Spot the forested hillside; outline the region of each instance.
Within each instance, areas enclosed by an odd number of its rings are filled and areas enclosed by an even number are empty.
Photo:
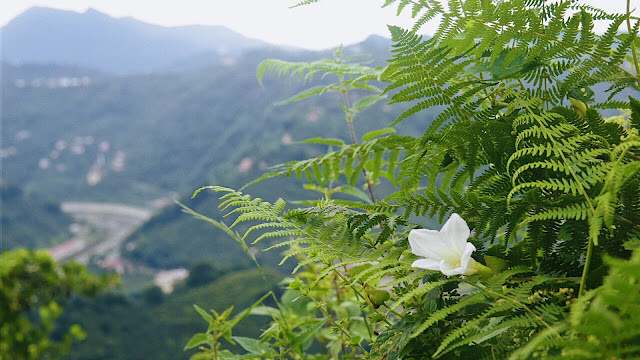
[[[0,187],[1,193],[1,206],[2,210],[0,214],[2,238],[0,242],[0,251],[17,247],[38,248],[51,247],[68,239],[71,234],[69,228],[73,221],[71,217],[61,211],[60,204],[37,193],[27,192],[17,185],[2,183]]]
[[[256,66],[266,58],[283,58],[298,61],[307,61],[332,56],[332,52],[290,52],[278,50],[262,50],[247,54],[231,65],[214,65],[193,71],[120,77],[112,77],[85,69],[57,65],[23,66],[5,65],[5,77],[13,80],[3,82],[5,97],[3,143],[5,178],[61,201],[75,200],[121,202],[145,206],[164,204],[177,194],[185,204],[203,212],[214,210],[218,203],[205,195],[195,201],[189,199],[192,192],[202,186],[215,184],[239,188],[276,164],[320,155],[328,149],[325,145],[299,144],[306,139],[319,136],[350,141],[339,97],[329,94],[284,106],[273,105],[288,98],[306,86],[300,78],[280,79],[266,75],[262,87],[256,79]],[[132,260],[160,268],[187,266],[208,257],[226,263],[249,261],[245,256],[216,230],[184,214],[176,205],[170,205],[132,235],[125,256]],[[264,198],[273,200],[279,197],[295,200],[317,198],[319,194],[302,190],[294,180],[274,179],[253,188]],[[354,123],[358,136],[391,123],[401,109],[380,102],[358,116]],[[344,49],[345,55],[366,55],[360,60],[378,66],[389,53],[389,40],[372,36],[364,43]],[[77,86],[60,87],[34,83],[34,79],[60,78],[66,69],[70,76],[90,79]],[[430,121],[428,113],[423,123],[397,129],[401,133],[422,133]],[[333,79],[313,79],[314,86]]]
[[[110,293],[92,300],[77,298],[71,303],[60,322],[61,326],[76,324],[80,324],[88,335],[86,340],[74,346],[71,353],[65,359],[83,360],[96,359],[150,359],[165,360],[189,359],[193,353],[182,351],[191,333],[204,330],[201,317],[194,309],[193,304],[206,304],[207,309],[215,309],[220,312],[231,306],[235,307],[234,315],[251,305],[267,291],[258,270],[239,270],[225,275],[199,287],[189,287],[185,285],[169,295],[165,295],[157,288],[149,288],[138,297],[131,297],[117,293]],[[233,333],[234,336],[256,336],[261,328],[268,326],[268,318],[263,316],[253,316],[240,323]],[[277,283],[283,276],[275,272],[269,272],[268,276],[272,283]]]
[[[238,59],[234,65],[205,67],[197,71],[96,79],[73,87],[32,86],[28,78],[25,84],[4,82],[3,134],[4,174],[9,180],[65,200],[81,199],[142,202],[174,192],[184,193],[208,183],[227,183],[236,177],[258,173],[267,167],[292,158],[302,158],[319,149],[291,146],[294,142],[318,135],[323,130],[329,130],[329,137],[344,137],[346,127],[337,102],[329,96],[285,107],[274,107],[274,103],[290,96],[303,86],[299,81],[276,81],[268,78],[263,88],[257,83],[255,75],[257,64],[268,57],[284,57],[292,60],[318,58],[331,53],[288,53],[274,50],[255,52]],[[394,113],[381,104],[357,122],[361,133],[392,121]],[[360,51],[369,53],[381,60],[389,49],[373,40],[360,47]],[[5,77],[15,77],[12,73],[20,68],[5,67]]]

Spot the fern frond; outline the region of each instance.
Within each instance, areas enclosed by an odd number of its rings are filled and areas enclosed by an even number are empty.
[[[484,297],[477,293],[470,295],[463,298],[458,302],[456,304],[445,307],[429,315],[429,316],[414,332],[411,336],[413,337],[417,337],[428,328],[434,324],[445,319],[450,315],[455,313],[469,306],[479,304],[485,301]]]

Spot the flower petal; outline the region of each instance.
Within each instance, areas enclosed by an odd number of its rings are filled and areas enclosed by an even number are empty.
[[[411,248],[411,252],[419,256],[440,261],[446,257],[448,257],[451,251],[445,242],[439,231],[424,229],[415,229],[410,231],[409,236],[409,241]]]
[[[465,245],[470,235],[470,230],[465,220],[460,217],[457,213],[453,213],[444,225],[440,231],[441,235],[445,238],[447,243],[452,250],[461,255],[465,252]]]
[[[463,274],[465,270],[462,266],[456,267],[450,266],[453,264],[447,263],[447,262],[443,260],[440,264],[440,270],[444,275],[448,276],[461,275]]]
[[[419,259],[415,261],[414,261],[411,266],[413,267],[425,269],[429,270],[433,270],[440,271],[440,262],[432,259]]]
[[[473,253],[476,249],[476,247],[471,243],[466,243],[463,254],[462,254],[460,262],[462,268],[463,268],[465,272],[471,261],[475,262],[475,260],[471,259],[472,252]]]

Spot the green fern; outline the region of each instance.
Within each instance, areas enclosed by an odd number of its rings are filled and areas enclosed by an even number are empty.
[[[608,259],[611,269],[602,286],[589,292],[572,305],[570,316],[564,321],[540,333],[528,344],[512,354],[511,359],[527,359],[534,355],[548,359],[632,359],[640,356],[640,281],[640,251],[636,250],[629,261]],[[560,338],[556,336],[549,336],[551,332],[563,334]]]
[[[427,357],[446,358],[525,358],[532,355],[580,358],[582,343],[587,343],[592,355],[600,345],[618,359],[637,354],[637,332],[621,335],[619,323],[637,327],[633,302],[612,297],[628,290],[637,295],[637,255],[630,261],[604,261],[609,256],[628,258],[633,248],[640,247],[640,137],[640,101],[620,97],[622,90],[637,92],[640,78],[626,62],[635,60],[640,20],[627,15],[609,14],[571,0],[552,2],[540,0],[487,1],[451,0],[446,7],[436,0],[386,0],[384,6],[396,6],[398,13],[410,12],[416,23],[410,30],[390,26],[394,54],[387,67],[374,69],[343,59],[340,48],[333,59],[298,64],[269,59],[258,68],[259,82],[267,72],[311,80],[318,76],[336,80],[292,96],[283,104],[330,92],[368,91],[374,94],[357,104],[341,104],[350,128],[357,112],[388,95],[390,103],[407,103],[410,107],[391,125],[416,119],[427,109],[440,112],[420,137],[402,137],[385,128],[372,132],[359,141],[351,130],[351,144],[339,139],[309,139],[330,147],[325,155],[277,166],[255,182],[278,176],[306,177],[308,188],[322,192],[324,199],[303,202],[304,207],[287,211],[283,200],[272,204],[229,189],[210,187],[223,194],[221,209],[234,219],[232,228],[248,223],[242,240],[278,240],[269,249],[285,249],[284,260],[297,258],[296,272],[316,271],[308,291],[316,289],[327,279],[334,276],[355,292],[388,285],[393,303],[381,318],[383,332],[372,339],[371,359]],[[460,214],[474,230],[475,261],[488,264],[491,257],[505,263],[493,275],[447,278],[434,271],[416,272],[410,268],[415,256],[408,251],[407,235],[419,215],[443,221],[453,212]],[[613,319],[606,329],[617,332],[612,342],[600,341],[594,321]],[[437,15],[443,20],[431,39],[420,36],[416,31]],[[383,201],[377,201],[372,189],[384,178],[395,188]],[[601,109],[626,109],[616,121],[603,118]],[[608,30],[602,35],[594,33],[594,21],[609,20]],[[341,191],[357,200],[336,200],[333,195]],[[370,193],[368,199],[354,189],[362,183]],[[363,307],[375,309],[384,304],[371,304],[362,293]],[[626,23],[628,35],[619,34]]]

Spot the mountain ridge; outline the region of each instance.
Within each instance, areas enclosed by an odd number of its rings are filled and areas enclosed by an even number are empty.
[[[94,9],[89,9],[83,13],[42,7],[33,7],[24,12],[0,29],[2,54],[3,61],[23,63],[37,63],[56,62],[77,65],[115,74],[126,74],[152,72],[165,70],[187,58],[205,53],[217,55],[213,60],[221,61],[227,56],[237,56],[246,50],[267,47],[267,43],[260,40],[248,38],[223,26],[193,25],[173,27],[165,27],[140,21],[131,17],[115,18]]]

